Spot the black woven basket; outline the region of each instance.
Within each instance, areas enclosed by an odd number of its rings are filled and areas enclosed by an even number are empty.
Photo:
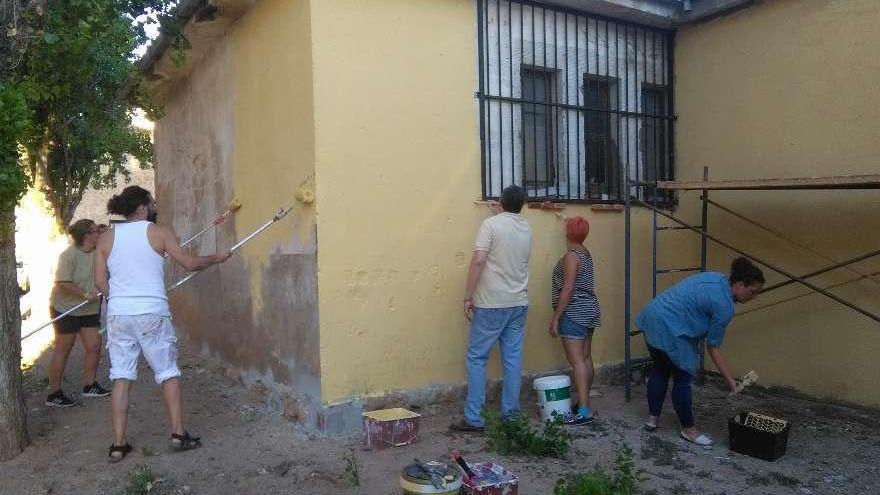
[[[788,422],[746,412],[742,412],[728,420],[729,432],[729,444],[731,450],[749,456],[769,461],[774,461],[784,455],[786,450],[789,432],[791,426]],[[759,428],[748,424],[749,414],[784,424],[781,428]],[[772,425],[772,421],[767,421]]]

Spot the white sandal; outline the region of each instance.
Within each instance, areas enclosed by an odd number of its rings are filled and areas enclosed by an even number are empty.
[[[704,447],[708,447],[712,446],[714,442],[706,435],[701,433],[699,436],[692,440],[684,431],[680,431],[680,436],[684,439],[699,446]]]

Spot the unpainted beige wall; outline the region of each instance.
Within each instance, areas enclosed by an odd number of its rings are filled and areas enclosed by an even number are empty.
[[[164,117],[156,127],[157,177],[161,215],[185,237],[206,225],[236,197],[243,207],[226,223],[200,240],[194,249],[203,254],[226,249],[271,218],[282,207],[296,205],[292,213],[244,246],[240,253],[221,266],[211,268],[174,294],[174,313],[179,325],[197,342],[239,368],[251,379],[261,379],[289,387],[288,392],[307,401],[318,401],[320,393],[317,306],[316,221],[314,207],[295,202],[294,190],[314,174],[311,55],[308,1],[265,1],[238,20],[234,26],[171,92]]]
[[[875,89],[880,70],[876,49],[880,44],[880,3],[873,0],[778,0],[763,2],[723,18],[681,29],[676,39],[676,90],[678,171],[681,179],[700,179],[703,165],[709,166],[712,178],[802,177],[878,173],[880,118],[880,94]],[[764,384],[791,386],[808,393],[876,406],[880,404],[880,362],[875,358],[880,347],[880,325],[821,295],[814,294],[735,318],[724,346],[738,372],[755,368]],[[715,192],[712,198],[831,258],[844,259],[878,248],[880,193],[875,191],[779,192]],[[711,212],[710,231],[794,273],[804,273],[833,263],[827,259],[794,247],[721,211]],[[839,287],[832,291],[873,312],[880,313],[880,284],[864,280]],[[794,285],[762,296],[739,311],[748,310],[810,291]],[[841,271],[812,279],[823,286],[859,277],[853,272]],[[722,269],[733,254],[721,247],[711,248],[711,264]],[[860,272],[880,271],[880,259],[853,265]],[[770,284],[782,278],[766,269]],[[691,204],[696,203],[696,194],[689,194]]]

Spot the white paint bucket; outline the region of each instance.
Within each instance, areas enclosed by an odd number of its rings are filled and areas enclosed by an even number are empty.
[[[565,375],[558,375],[539,378],[534,380],[533,387],[537,392],[538,396],[538,405],[541,412],[542,419],[552,421],[558,415],[566,415],[571,413],[571,381],[569,377]]]

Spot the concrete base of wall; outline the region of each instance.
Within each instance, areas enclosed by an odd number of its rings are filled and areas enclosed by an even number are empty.
[[[306,434],[326,436],[347,436],[360,434],[362,430],[362,412],[397,407],[419,410],[438,404],[463,404],[466,393],[466,384],[439,384],[417,389],[401,390],[392,390],[382,396],[352,399],[332,404],[321,404],[319,398],[299,392],[288,386],[272,381],[271,377],[232,366],[218,359],[229,376],[237,376],[241,382],[259,396],[267,410],[281,415]],[[624,363],[610,363],[596,367],[594,384],[598,386],[622,385],[624,376]],[[520,403],[526,408],[535,401],[531,382],[538,377],[570,373],[570,368],[529,373],[523,376],[522,381]],[[487,386],[487,401],[497,401],[500,395],[501,380],[490,380]],[[644,380],[642,371],[636,371],[632,375],[636,382]],[[202,357],[213,359],[207,349],[203,349]]]
[[[317,419],[315,425],[303,424],[304,427],[314,433],[331,436],[340,435],[353,435],[362,432],[362,412],[397,407],[419,410],[432,404],[445,403],[456,403],[463,404],[466,393],[466,384],[441,384],[413,390],[393,390],[382,396],[356,399],[329,405],[322,405],[314,413]],[[597,367],[594,384],[602,386],[623,384],[624,370],[623,363],[612,363]],[[522,381],[520,403],[525,407],[535,399],[531,384],[534,379],[545,376],[571,373],[569,369],[543,371],[524,375]],[[501,380],[491,380],[487,386],[487,401],[497,400],[500,394]],[[451,422],[457,418],[449,418]]]

